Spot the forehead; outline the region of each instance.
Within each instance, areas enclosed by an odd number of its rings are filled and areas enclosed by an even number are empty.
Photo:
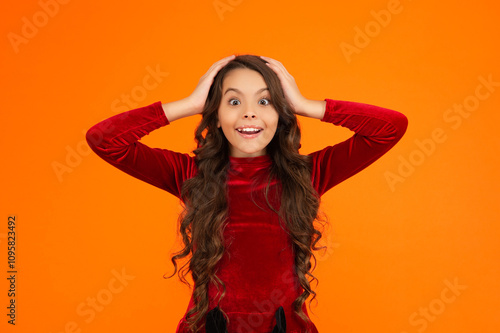
[[[236,88],[241,91],[248,90],[252,91],[267,87],[267,86],[261,74],[256,71],[246,68],[238,68],[233,70],[232,70],[225,75],[223,82],[223,89],[232,88]]]

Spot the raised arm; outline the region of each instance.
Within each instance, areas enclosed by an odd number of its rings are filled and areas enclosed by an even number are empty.
[[[86,134],[86,140],[93,151],[104,160],[119,169],[134,177],[167,191],[175,196],[180,197],[183,181],[196,175],[196,167],[194,158],[184,153],[180,153],[165,149],[149,147],[139,141],[142,137],[159,128],[165,126],[178,119],[201,113],[214,77],[220,69],[233,59],[235,55],[231,55],[216,62],[210,68],[200,79],[197,86],[190,96],[180,100],[163,104],[159,101],[150,105],[124,112],[104,120],[90,128]]]
[[[279,77],[285,96],[298,115],[314,118],[337,125],[345,127],[355,132],[353,136],[345,141],[310,154],[312,158],[312,179],[313,185],[320,195],[324,194],[329,189],[364,169],[383,155],[399,141],[407,129],[408,121],[405,115],[399,112],[367,104],[327,99],[323,101],[310,100],[301,95],[293,77],[279,61],[266,57],[262,57]]]
[[[310,154],[312,158],[312,177],[313,185],[321,196],[329,189],[359,172],[374,162],[387,152],[401,139],[407,128],[408,120],[406,116],[399,112],[377,106],[361,103],[326,99],[326,109],[322,121],[347,128],[355,132],[352,137],[340,143]]]
[[[161,102],[159,101],[150,105],[124,112],[104,120],[91,127],[86,134],[86,139],[90,147],[97,155],[110,164],[126,173],[179,197],[183,180],[192,177],[195,171],[194,159],[187,154],[183,154],[165,149],[152,148],[138,141],[143,137],[153,131],[169,124]]]

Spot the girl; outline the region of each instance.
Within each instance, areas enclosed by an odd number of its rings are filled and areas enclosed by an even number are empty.
[[[163,104],[159,101],[150,105],[118,114],[95,125],[87,131],[87,141],[94,152],[109,163],[130,175],[162,189],[180,198],[184,209],[178,220],[184,248],[171,257],[175,270],[171,277],[177,272],[177,260],[190,256],[188,261],[178,272],[181,281],[188,284],[184,277],[190,272],[194,282],[193,292],[184,317],[179,322],[176,332],[301,332],[319,332],[308,316],[305,301],[310,295],[317,296],[309,284],[317,278],[311,273],[311,257],[322,234],[313,225],[319,219],[318,210],[321,196],[331,188],[362,170],[386,153],[400,140],[407,128],[407,118],[398,112],[366,104],[327,99],[321,101],[308,99],[302,96],[293,78],[280,62],[270,58],[251,55],[232,55],[213,64],[190,96],[184,99]],[[151,148],[139,142],[140,138],[178,119],[198,114],[203,116],[194,136],[198,146],[193,152],[194,156],[165,149]],[[351,138],[305,156],[298,153],[301,137],[296,114],[348,128],[356,133]]]

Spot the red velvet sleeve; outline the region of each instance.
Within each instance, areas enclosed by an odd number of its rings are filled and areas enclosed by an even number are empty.
[[[362,103],[324,99],[327,103],[325,114],[322,121],[327,122],[347,128],[355,132],[352,137],[340,143],[310,154],[312,158],[312,180],[314,188],[322,195],[331,188],[359,172],[374,162],[391,149],[402,137],[408,127],[408,118],[402,113],[384,108]]]
[[[149,105],[121,113],[104,120],[91,127],[86,134],[87,143],[96,154],[104,160],[115,167],[136,178],[146,182],[179,197],[183,181],[193,176],[196,171],[194,160],[190,155],[159,148],[152,148],[140,142],[140,138],[159,128],[170,124],[162,108],[162,103],[159,101]]]

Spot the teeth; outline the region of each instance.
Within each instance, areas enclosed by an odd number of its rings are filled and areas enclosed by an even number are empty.
[[[240,131],[238,132],[247,133],[255,133],[260,132],[260,129],[252,128],[241,128],[236,130]]]

